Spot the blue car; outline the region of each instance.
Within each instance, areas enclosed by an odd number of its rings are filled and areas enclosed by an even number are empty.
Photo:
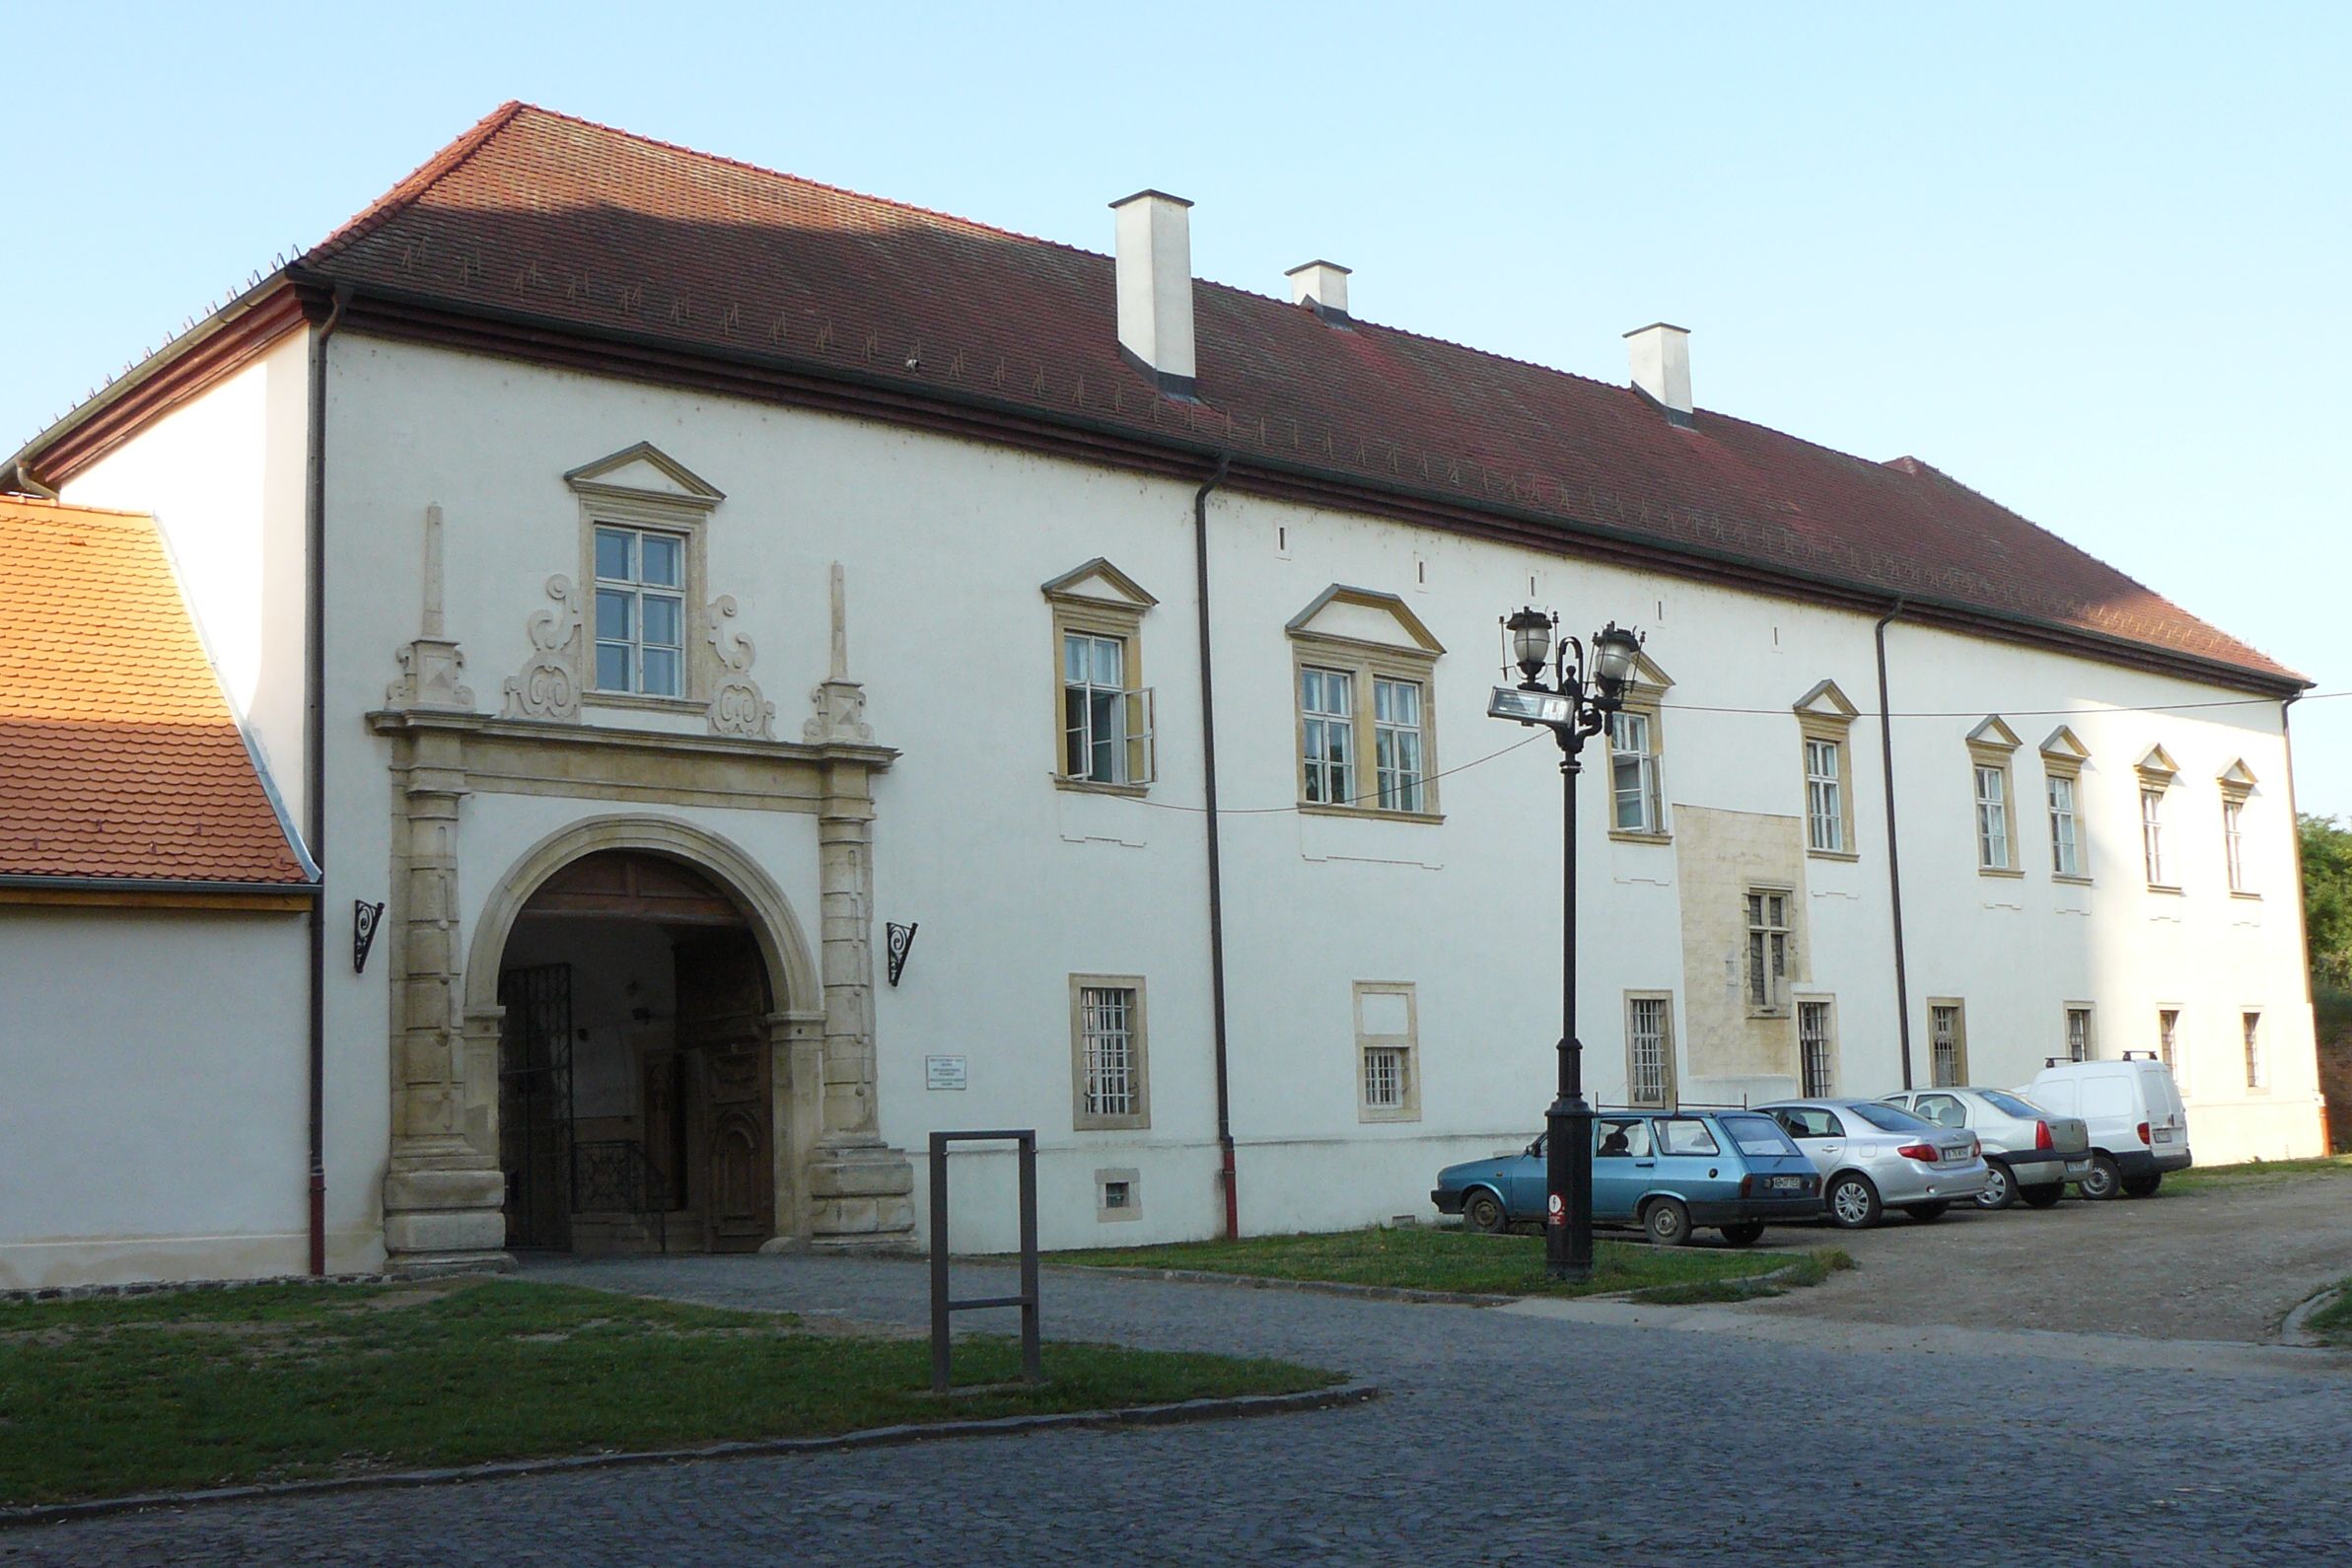
[[[1659,1246],[1688,1243],[1694,1228],[1713,1227],[1736,1247],[1753,1244],[1768,1223],[1813,1220],[1820,1214],[1819,1178],[1814,1165],[1770,1116],[1749,1111],[1677,1109],[1671,1111],[1607,1111],[1595,1116],[1593,1175],[1595,1224],[1639,1228]],[[1431,1198],[1442,1214],[1461,1214],[1469,1230],[1500,1233],[1515,1223],[1542,1223],[1547,1209],[1545,1140],[1540,1136],[1521,1154],[1456,1165],[1442,1170]]]

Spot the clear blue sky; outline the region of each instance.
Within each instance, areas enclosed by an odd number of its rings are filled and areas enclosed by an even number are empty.
[[[1698,401],[1872,458],[1920,455],[2336,690],[2352,685],[2352,488],[2345,480],[2352,352],[2352,7],[2125,5],[1450,7],[1370,5],[615,7],[577,0],[558,6],[26,6],[11,21],[11,77],[0,97],[12,237],[0,253],[0,453],[293,243],[311,244],[501,101],[514,97],[763,165],[1106,250],[1109,200],[1148,183],[1193,198],[1195,270],[1217,280],[1278,293],[1284,267],[1320,255],[1348,263],[1360,315],[1590,375],[1624,380],[1622,330],[1661,318],[1691,325]],[[2294,719],[2303,808],[2352,816],[2352,699],[2299,706]]]

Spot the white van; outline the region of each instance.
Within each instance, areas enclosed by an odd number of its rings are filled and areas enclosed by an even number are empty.
[[[2076,1182],[2085,1199],[2105,1199],[2122,1192],[2135,1197],[2155,1194],[2165,1173],[2188,1169],[2192,1162],[2184,1107],[2168,1067],[2153,1058],[2132,1057],[2127,1059],[2052,1063],[2020,1093],[2052,1112],[2080,1117],[2087,1125],[2092,1153],[2092,1169]]]

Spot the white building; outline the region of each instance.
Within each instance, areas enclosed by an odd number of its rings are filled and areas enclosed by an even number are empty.
[[[2027,1081],[2048,1056],[2165,1050],[2185,1087],[2200,1160],[2308,1154],[2323,1146],[2295,873],[2286,712],[2305,680],[1919,462],[1852,459],[1695,405],[1681,328],[1631,333],[1633,387],[1610,387],[1375,325],[1348,313],[1346,268],[1311,262],[1278,299],[1191,279],[1186,203],[1148,190],[1114,205],[1115,261],[509,105],[340,231],[26,446],[0,480],[155,518],[233,702],[324,883],[313,971],[251,976],[299,1019],[316,999],[328,1268],[496,1255],[506,1247],[851,1245],[920,1230],[926,1137],[936,1128],[1036,1127],[1046,1246],[1335,1226],[1422,1213],[1438,1166],[1524,1140],[1550,1097],[1558,1006],[1560,819],[1555,751],[1483,715],[1501,614],[1528,603],[1647,632],[1642,683],[1613,744],[1591,748],[1580,805],[1581,1020],[1589,1084],[1607,1102]],[[958,1154],[958,1246],[1010,1245],[1010,1154]],[[137,1238],[91,1229],[71,1273],[264,1271],[258,1251],[131,1263]],[[50,984],[125,983],[122,956],[97,943]],[[383,903],[383,938],[355,969],[350,911]],[[0,1240],[0,1278],[26,1277],[33,1216]],[[175,977],[131,976],[156,1018],[184,1008]],[[895,976],[876,972],[891,926],[918,929]],[[46,1048],[17,1018],[0,1062]]]

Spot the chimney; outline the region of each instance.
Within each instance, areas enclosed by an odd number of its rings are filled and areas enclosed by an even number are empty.
[[[1189,245],[1188,201],[1147,188],[1111,204],[1115,217],[1117,334],[1121,350],[1152,378],[1161,392],[1189,398],[1195,388],[1195,349]]]
[[[1350,269],[1325,260],[1315,260],[1290,269],[1284,274],[1291,280],[1294,304],[1311,306],[1318,316],[1336,324],[1349,322],[1347,284]]]
[[[1688,350],[1688,329],[1661,321],[1624,333],[1629,343],[1633,388],[1664,410],[1672,423],[1685,428],[1694,424]]]

